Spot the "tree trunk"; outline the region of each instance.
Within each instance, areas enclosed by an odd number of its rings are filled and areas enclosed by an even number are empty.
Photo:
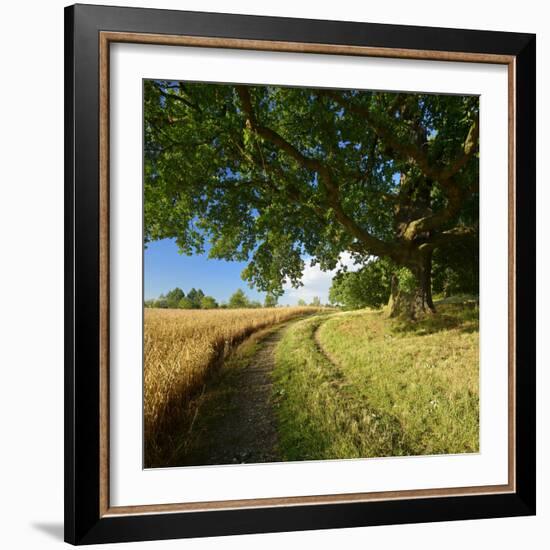
[[[413,274],[415,279],[416,283],[413,289],[400,289],[398,277],[394,274],[392,278],[391,287],[391,294],[388,306],[389,317],[393,317],[404,316],[412,320],[416,320],[430,313],[435,313],[435,308],[433,302],[431,284],[432,258],[430,252],[420,257],[417,261],[407,266]]]
[[[435,307],[433,302],[432,293],[432,253],[431,251],[424,256],[424,266],[423,275],[424,273],[423,290],[425,299],[425,303],[428,309],[433,313],[435,312]]]

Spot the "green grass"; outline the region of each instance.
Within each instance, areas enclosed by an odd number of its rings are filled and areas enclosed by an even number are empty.
[[[479,448],[479,376],[478,311],[476,303],[468,304],[440,304],[438,314],[415,323],[388,319],[383,313],[365,310],[312,318],[293,324],[277,347],[274,377],[281,450],[286,460],[327,459],[477,452]]]

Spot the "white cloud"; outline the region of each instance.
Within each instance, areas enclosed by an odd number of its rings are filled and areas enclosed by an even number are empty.
[[[297,304],[298,300],[302,299],[309,303],[315,296],[319,297],[322,303],[328,303],[328,293],[334,276],[340,267],[347,267],[348,271],[357,271],[361,266],[354,263],[351,254],[345,252],[340,255],[339,265],[333,271],[322,271],[318,265],[312,266],[307,258],[302,278],[303,286],[293,289],[289,283],[284,286],[285,293],[279,300],[279,304],[286,304],[293,305]]]

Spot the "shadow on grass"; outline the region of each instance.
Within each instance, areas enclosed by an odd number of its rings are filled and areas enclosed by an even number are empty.
[[[416,321],[412,321],[407,319],[397,319],[393,321],[391,330],[395,333],[400,334],[404,334],[427,335],[449,330],[459,330],[464,333],[473,333],[479,331],[479,308],[477,302],[473,301],[467,301],[460,303],[450,303],[442,301],[436,303],[436,313],[432,315],[428,315],[422,319]]]

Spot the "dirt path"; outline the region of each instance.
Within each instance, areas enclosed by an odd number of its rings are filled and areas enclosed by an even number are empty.
[[[181,465],[192,465],[276,462],[281,460],[277,448],[277,427],[272,402],[273,386],[271,373],[274,367],[274,350],[290,323],[286,323],[264,336],[254,345],[253,352],[250,356],[238,361],[234,359],[220,369],[219,374],[209,382],[198,409],[197,419],[192,433],[188,436],[189,444],[184,454],[179,461]]]

